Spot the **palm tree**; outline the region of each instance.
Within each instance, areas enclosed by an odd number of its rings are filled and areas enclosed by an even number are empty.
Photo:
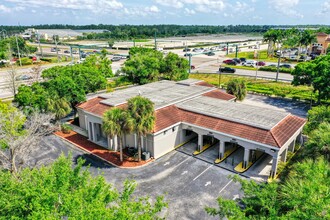
[[[305,46],[306,50],[307,53],[307,50],[308,46],[315,42],[316,42],[316,36],[314,32],[310,30],[304,30],[304,32],[302,34],[301,43],[300,41],[301,45]]]
[[[311,132],[310,137],[307,143],[307,153],[309,153],[312,157],[316,158],[321,155],[323,155],[329,162],[330,160],[330,123],[326,122],[322,122],[318,127],[318,128]]]
[[[53,98],[48,98],[47,101],[47,111],[51,112],[55,114],[55,120],[60,120],[58,119],[62,118],[67,115],[71,112],[71,108],[70,103],[64,98],[60,98],[57,97]]]
[[[152,131],[154,127],[155,122],[154,107],[154,103],[147,98],[141,96],[137,96],[128,100],[128,109],[127,109],[133,121],[134,126],[133,130],[138,136],[138,160],[141,161],[141,136],[144,136]]]
[[[233,79],[227,83],[227,93],[235,96],[237,100],[242,101],[245,97],[247,93],[246,84],[244,80],[238,79]]]
[[[113,108],[105,112],[103,118],[103,123],[102,128],[103,130],[111,139],[117,135],[117,141],[120,151],[120,160],[122,163],[123,159],[123,155],[122,138],[125,133],[130,133],[130,132],[133,128],[133,122],[129,116],[128,112],[122,109],[117,108]]]

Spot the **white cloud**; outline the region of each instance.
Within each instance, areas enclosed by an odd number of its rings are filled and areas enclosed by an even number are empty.
[[[233,5],[231,6],[235,12],[240,12],[242,14],[251,12],[255,10],[254,7],[253,7],[250,5],[244,2],[240,2],[238,1]]]
[[[299,3],[299,0],[269,0],[269,2],[270,6],[276,10],[278,12],[287,16],[301,18],[304,16],[294,9]]]
[[[18,6],[11,8],[4,5],[0,5],[0,11],[1,11],[5,13],[10,13],[15,11],[16,12],[25,10],[25,7],[21,6]]]
[[[160,11],[158,7],[153,5],[154,6],[149,7],[145,7],[145,11],[147,12],[156,13],[160,12]]]
[[[11,8],[9,8],[4,5],[0,5],[0,11],[6,13],[10,13],[11,12]]]
[[[322,7],[321,13],[324,14],[330,13],[330,1],[325,1],[322,6],[321,9]]]
[[[193,15],[197,13],[193,10],[193,9],[185,8],[184,10],[186,15]]]
[[[223,0],[155,0],[155,2],[163,6],[172,7],[179,9],[184,7],[185,6],[190,5],[188,6],[194,7],[194,11],[196,11],[206,13],[212,12],[213,13],[219,13],[219,11],[221,11],[225,8],[225,4]]]
[[[176,0],[155,0],[156,3],[161,5],[164,6],[172,7],[177,8],[181,8],[185,5],[180,1]]]
[[[119,9],[123,8],[123,4],[120,2],[116,0],[64,0],[60,1],[56,0],[49,0],[45,1],[35,0],[4,0],[7,2],[16,3],[18,8],[19,7],[44,7],[53,8],[64,9],[85,10],[89,10],[95,13],[99,13],[103,12],[105,13],[111,11],[115,9]]]

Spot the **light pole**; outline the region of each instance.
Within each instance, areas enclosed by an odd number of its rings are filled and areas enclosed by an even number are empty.
[[[221,80],[221,66],[220,64],[219,71],[218,83],[218,87],[220,90]]]
[[[17,35],[15,35],[16,39],[16,44],[18,53],[20,66],[22,66],[21,58],[20,53],[18,42]]]
[[[279,71],[280,61],[282,54],[282,45],[280,44],[279,43],[280,48],[279,52],[280,51],[278,59],[277,69],[276,76],[276,83],[278,81]]]

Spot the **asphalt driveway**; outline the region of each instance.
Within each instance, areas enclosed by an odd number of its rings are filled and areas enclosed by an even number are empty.
[[[145,196],[149,195],[153,198],[159,195],[164,195],[169,204],[169,208],[165,212],[167,219],[213,219],[203,210],[207,206],[217,206],[216,199],[220,196],[229,199],[234,199],[241,196],[240,185],[232,181],[228,176],[234,173],[182,152],[177,151],[173,151],[157,160],[144,167],[132,169],[124,169],[111,166],[97,158],[80,150],[56,136],[52,135],[46,137],[40,147],[39,151],[36,150],[31,163],[39,164],[53,161],[63,152],[66,154],[71,151],[74,160],[80,157],[86,158],[86,164],[90,165],[90,171],[93,175],[102,174],[106,179],[110,183],[119,189],[122,189],[122,184],[125,179],[134,179],[138,184],[135,194],[138,196]]]

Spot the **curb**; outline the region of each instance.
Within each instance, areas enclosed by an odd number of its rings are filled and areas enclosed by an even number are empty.
[[[95,154],[85,149],[73,142],[68,140],[65,138],[54,133],[55,136],[59,137],[65,141],[77,147],[83,151],[87,152],[107,163],[117,168],[126,169],[135,169],[143,167],[150,164],[150,163],[155,161],[155,159],[150,159],[147,163],[140,166],[132,167],[123,167],[115,164]]]

